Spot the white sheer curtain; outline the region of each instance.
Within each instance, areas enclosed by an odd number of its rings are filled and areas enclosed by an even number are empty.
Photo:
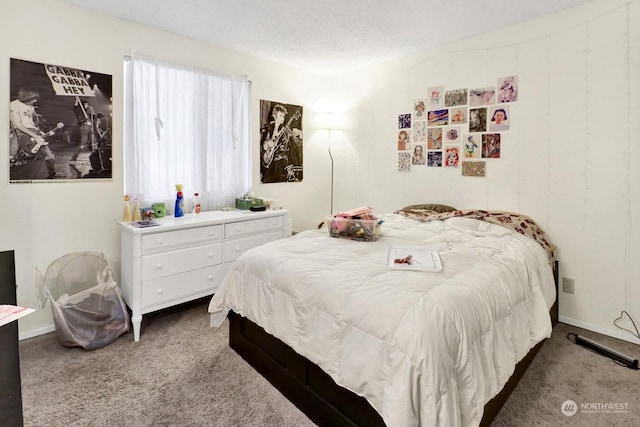
[[[129,61],[125,61],[125,131],[124,154],[125,193],[139,198],[145,206],[153,202],[166,202],[168,212],[173,213],[175,194],[175,184],[183,184],[186,208],[195,191],[199,193],[203,211],[234,205],[235,198],[250,190],[251,186],[250,107],[250,84],[245,75],[229,75],[167,63],[135,53]]]

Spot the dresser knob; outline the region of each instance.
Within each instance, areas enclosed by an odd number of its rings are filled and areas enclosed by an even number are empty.
[[[213,253],[209,252],[208,255],[209,258],[212,258],[213,257]]]
[[[160,238],[159,237],[156,241],[158,245],[162,245],[163,244],[163,240]]]
[[[214,236],[214,232],[210,230],[208,233],[209,236]]]
[[[208,278],[208,280],[213,280],[214,276],[213,275],[209,275]]]
[[[241,249],[239,247],[235,247],[235,252],[240,252]]]
[[[157,290],[157,294],[161,295],[162,293],[163,295],[163,290],[162,288],[158,288]]]
[[[243,228],[237,227],[235,228],[236,232],[240,232],[243,230],[241,229]]]
[[[160,263],[157,263],[156,266],[157,269],[162,269],[163,267],[164,266]]]

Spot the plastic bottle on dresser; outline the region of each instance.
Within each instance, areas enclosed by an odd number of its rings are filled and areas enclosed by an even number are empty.
[[[182,189],[183,186],[180,184],[176,184],[175,186],[177,191],[174,216],[177,218],[178,217],[183,217],[184,215],[184,205]]]
[[[123,216],[123,221],[128,222],[132,221],[133,219],[130,207],[130,199],[128,195],[124,195],[124,202],[125,204]]]
[[[192,206],[192,212],[194,217],[198,217],[201,212],[201,206],[199,198],[199,193],[195,191]]]
[[[133,221],[140,221],[142,220],[141,213],[139,205],[139,201],[138,197],[135,197],[134,204],[133,217]]]

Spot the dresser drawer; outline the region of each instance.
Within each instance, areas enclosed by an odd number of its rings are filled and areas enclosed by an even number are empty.
[[[235,222],[225,224],[225,238],[232,238],[236,236],[240,236],[250,234],[261,232],[267,232],[271,230],[282,230],[284,227],[284,216],[277,216],[274,217]]]
[[[141,280],[147,280],[210,266],[216,265],[222,263],[222,243],[214,243],[212,244],[196,246],[182,249],[143,256],[141,262]]]
[[[164,304],[173,300],[182,299],[191,295],[209,291],[213,294],[218,287],[224,275],[224,265],[218,265],[210,267],[204,268],[151,280],[143,281],[141,284],[142,309],[157,305]]]
[[[181,230],[143,235],[141,241],[143,254],[166,248],[211,240],[221,240],[223,236],[223,225],[214,225],[212,226],[200,227]]]
[[[276,240],[282,237],[282,232],[275,232],[273,233],[264,234],[243,238],[228,240],[223,242],[223,258],[224,262],[234,261],[236,259],[243,253],[250,249],[264,244],[271,241]]]

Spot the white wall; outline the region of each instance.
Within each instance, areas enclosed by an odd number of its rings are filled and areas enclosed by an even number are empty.
[[[638,123],[639,75],[639,1],[600,1],[502,30],[471,38],[370,69],[344,80],[346,89],[355,81],[361,82],[361,98],[353,110],[357,114],[358,132],[349,134],[336,166],[336,175],[341,184],[337,199],[337,210],[368,204],[380,212],[388,212],[412,203],[441,202],[461,208],[502,209],[524,213],[536,220],[556,245],[561,275],[576,280],[576,295],[559,293],[561,321],[640,343],[632,335],[611,326],[622,310],[628,310],[640,325],[640,178],[640,157]],[[443,85],[444,89],[477,88],[496,85],[497,78],[516,74],[519,80],[519,101],[510,105],[511,130],[502,133],[501,159],[488,159],[486,178],[462,177],[459,169],[420,167],[406,173],[397,173],[396,160],[397,115],[410,112],[413,98],[426,97],[427,87]]]
[[[34,288],[36,266],[44,272],[53,260],[67,253],[84,250],[103,252],[118,276],[120,265],[118,221],[122,214],[123,180],[122,157],[122,116],[123,58],[134,50],[166,60],[227,72],[247,74],[253,83],[253,123],[256,142],[258,137],[259,99],[267,99],[305,106],[305,175],[302,183],[259,185],[258,162],[254,162],[254,189],[257,194],[274,198],[288,208],[304,207],[292,212],[294,230],[318,224],[317,216],[306,213],[328,211],[328,158],[323,162],[326,146],[313,127],[313,105],[322,104],[324,80],[318,76],[165,32],[96,14],[49,0],[24,0],[19,2],[3,2],[0,6],[0,53],[5,71],[0,74],[0,99],[7,100],[0,109],[0,115],[8,118],[0,121],[0,134],[8,136],[9,72],[9,58],[13,58],[73,67],[112,75],[114,116],[113,127],[113,181],[58,183],[10,184],[7,155],[1,156],[0,167],[0,198],[2,205],[0,228],[0,250],[15,250],[19,304],[34,307],[38,305]],[[20,320],[19,325],[21,338],[53,330],[49,306]],[[8,153],[8,138],[0,138],[0,153]],[[259,143],[254,143],[254,158],[258,158]]]

